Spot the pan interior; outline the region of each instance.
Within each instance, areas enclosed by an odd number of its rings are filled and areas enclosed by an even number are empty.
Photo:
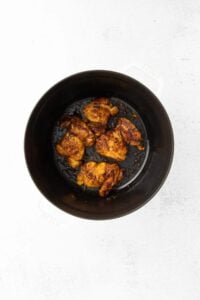
[[[124,117],[128,119],[135,124],[140,131],[142,135],[143,140],[143,144],[145,148],[143,151],[139,150],[135,147],[127,145],[128,149],[128,153],[126,159],[120,162],[113,159],[102,156],[96,152],[95,147],[86,147],[83,162],[91,161],[102,162],[102,161],[109,162],[114,162],[118,164],[122,169],[124,173],[123,179],[120,181],[121,182],[112,189],[116,191],[126,187],[135,180],[142,170],[144,166],[148,156],[149,150],[149,143],[146,130],[143,122],[141,118],[135,109],[123,100],[115,97],[110,98],[111,103],[119,108],[119,113],[115,116],[111,117],[108,124],[108,130],[114,128],[117,122],[120,117]],[[80,168],[74,169],[70,167],[67,163],[66,158],[59,155],[58,154],[55,149],[56,144],[59,142],[67,130],[63,129],[58,126],[59,119],[53,130],[52,139],[53,150],[55,163],[60,173],[69,184],[73,187],[78,188],[86,192],[94,194],[98,193],[98,190],[89,188],[81,187],[76,184],[76,178]],[[82,99],[74,102],[65,109],[61,118],[64,118],[66,115],[70,116],[77,115],[83,118],[83,107],[88,103],[96,97],[90,97],[88,98]]]

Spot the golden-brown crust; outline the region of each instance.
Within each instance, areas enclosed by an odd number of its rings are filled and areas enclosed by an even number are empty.
[[[137,128],[131,121],[126,118],[120,118],[118,121],[116,128],[118,130],[119,130],[123,138],[126,143],[136,147],[140,150],[144,150],[144,146],[142,144],[142,137],[141,133]]]
[[[88,121],[95,123],[99,123],[103,125],[106,125],[108,121],[110,116],[118,113],[118,109],[116,106],[112,106],[112,104],[109,99],[104,97],[100,97],[95,99],[86,105],[85,106],[83,110],[84,115]]]
[[[120,182],[123,177],[123,173],[122,171],[116,163],[110,164],[106,163],[105,179],[102,185],[99,190],[99,192],[100,196],[104,197],[108,195],[109,192],[116,184]]]
[[[89,121],[88,126],[94,134],[97,138],[98,137],[106,131],[106,125],[100,124],[102,123],[96,123],[90,122]]]
[[[79,166],[84,155],[84,146],[82,141],[76,136],[70,133],[66,133],[60,142],[56,145],[56,149],[57,153],[61,155],[66,157],[70,166],[74,168],[78,167]]]
[[[69,132],[76,136],[83,142],[85,146],[91,146],[93,145],[95,141],[95,137],[93,133],[86,123],[78,117],[77,116],[73,116],[71,117],[67,117],[61,122],[60,127],[65,128],[67,128]]]
[[[98,187],[103,183],[106,166],[106,164],[105,162],[97,163],[93,161],[90,161],[82,165],[79,173],[77,177],[77,184],[80,185],[84,185],[90,188],[93,188]]]
[[[107,131],[105,134],[103,134],[97,139],[96,144],[96,151],[103,156],[104,156],[115,159],[119,161],[125,160],[127,152],[127,148],[121,135],[119,131],[114,129],[114,130]]]
[[[77,184],[79,185],[83,185],[89,188],[99,188],[99,195],[103,197],[107,196],[110,190],[121,180],[123,176],[123,172],[122,171],[116,163],[110,164],[112,163],[102,162],[98,163],[93,161],[90,161],[81,166],[81,167],[80,171],[77,176]]]

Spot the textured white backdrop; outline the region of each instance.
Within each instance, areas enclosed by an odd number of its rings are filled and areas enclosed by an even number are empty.
[[[1,2],[0,17],[0,66],[1,92],[0,129],[1,134],[0,165],[1,182],[0,195],[0,298],[4,300],[16,299],[27,300],[65,300],[135,299],[148,300],[200,300],[200,122],[200,0],[195,0],[147,0],[133,1],[103,0],[99,1],[79,0],[48,1],[42,0],[25,0],[11,1]],[[24,130],[31,110],[43,93],[56,82],[72,73],[89,69],[108,69],[126,72],[150,87],[159,97],[170,116],[175,134],[175,153],[173,165],[169,177],[160,192],[145,206],[134,213],[122,218],[108,221],[91,221],[80,219],[64,213],[49,203],[35,187],[27,171],[24,159],[23,146]]]

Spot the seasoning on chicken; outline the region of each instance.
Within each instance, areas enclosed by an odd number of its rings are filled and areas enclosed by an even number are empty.
[[[82,165],[79,173],[77,176],[77,184],[79,185],[83,185],[89,188],[99,188],[99,195],[103,197],[107,196],[110,190],[121,180],[123,176],[123,172],[122,171],[116,163],[112,163],[102,162],[98,163],[93,161],[89,161]]]
[[[114,130],[107,131],[105,134],[103,134],[97,139],[96,144],[96,152],[104,156],[115,159],[119,161],[125,160],[127,152],[127,148],[121,134],[119,130],[114,129]]]
[[[58,153],[59,154],[66,157],[69,164],[72,168],[75,168],[79,166],[84,155],[84,150],[85,150],[83,142],[76,136],[72,134],[68,133],[66,133],[60,142],[56,145],[56,149]]]
[[[104,162],[97,163],[93,161],[89,161],[82,165],[79,173],[77,177],[77,183],[80,185],[84,185],[90,188],[96,188],[100,186],[103,182],[104,181],[105,167],[106,163]]]
[[[109,191],[117,184],[122,180],[123,176],[123,172],[120,168],[116,163],[110,164],[111,163],[106,163],[105,180],[99,190],[99,192],[100,196],[104,197],[108,195]]]
[[[106,125],[105,125],[98,123],[90,122],[89,121],[88,126],[95,135],[97,137],[98,137],[106,131]]]
[[[142,143],[142,137],[141,133],[134,124],[129,121],[128,119],[124,118],[120,118],[118,121],[116,128],[118,130],[119,130],[125,142],[131,145],[136,147],[140,150],[144,150],[144,147]]]
[[[76,136],[82,141],[85,146],[91,146],[93,145],[95,141],[95,137],[93,133],[85,122],[80,119],[80,118],[76,116],[72,116],[70,117],[68,116],[61,122],[60,127],[63,128],[67,128],[69,132]]]
[[[97,98],[86,105],[83,110],[84,115],[90,122],[97,123],[104,125],[106,125],[108,121],[110,116],[113,116],[117,114],[119,110],[118,109],[117,107],[112,105],[108,98],[102,97],[98,98]]]

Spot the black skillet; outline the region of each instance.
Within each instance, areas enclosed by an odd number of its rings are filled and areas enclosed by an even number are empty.
[[[26,129],[25,138],[25,154],[26,160],[32,179],[45,197],[58,207],[69,213],[81,217],[92,219],[107,219],[119,217],[127,214],[135,210],[143,205],[151,199],[159,189],[165,180],[170,168],[173,156],[173,134],[172,129],[168,115],[159,101],[154,94],[143,85],[132,78],[122,74],[110,71],[87,71],[70,76],[58,83],[47,92],[38,102],[31,115]],[[92,191],[78,187],[73,178],[73,172],[62,168],[63,164],[62,158],[58,158],[55,153],[54,148],[56,142],[59,138],[59,134],[57,125],[59,120],[68,109],[75,107],[74,103],[83,103],[97,96],[104,96],[108,97],[117,104],[120,99],[124,101],[127,110],[124,110],[124,116],[131,118],[131,114],[136,118],[135,122],[140,129],[142,133],[145,145],[145,150],[142,154],[133,148],[129,148],[128,160],[120,167],[124,168],[124,174],[128,173],[121,185],[116,186],[106,198],[99,197],[97,191]],[[86,160],[95,160],[99,161],[107,159],[100,157],[94,157],[94,151],[87,152]],[[136,157],[135,164],[130,165]],[[113,127],[112,120],[109,126]]]

